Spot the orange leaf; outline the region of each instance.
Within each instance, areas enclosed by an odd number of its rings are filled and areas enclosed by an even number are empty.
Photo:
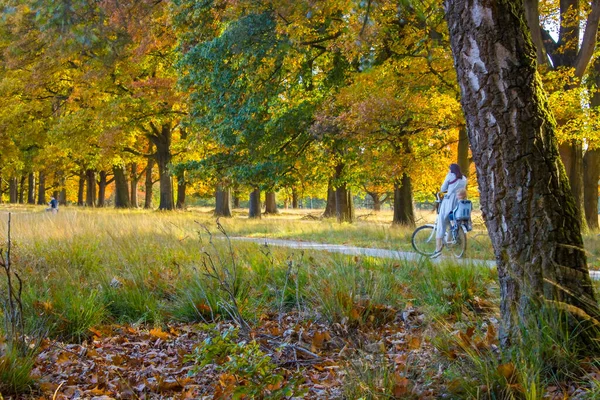
[[[413,336],[409,341],[408,345],[409,349],[414,350],[419,349],[421,346],[421,341],[419,337]]]
[[[405,377],[400,376],[397,372],[395,375],[395,383],[393,387],[392,392],[393,396],[397,398],[402,397],[409,393],[408,392],[409,380]]]
[[[504,364],[498,365],[497,372],[506,379],[508,383],[514,383],[516,376],[516,369],[513,363],[508,363]]]
[[[155,329],[150,330],[150,335],[161,339],[166,340],[169,338],[169,334],[163,331],[159,328],[153,328]]]

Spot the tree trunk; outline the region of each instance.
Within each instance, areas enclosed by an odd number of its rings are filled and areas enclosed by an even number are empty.
[[[159,210],[173,210],[174,206],[173,195],[173,186],[171,173],[169,169],[169,165],[172,157],[171,150],[172,132],[171,123],[166,123],[162,125],[160,130],[153,126],[154,135],[151,136],[151,140],[156,147],[156,160],[159,172],[159,185],[160,195]]]
[[[115,208],[130,208],[129,190],[129,186],[127,180],[125,166],[117,166],[113,166],[113,170],[115,185]]]
[[[130,188],[130,199],[131,207],[138,208],[138,189],[139,177],[137,173],[137,163],[133,162],[131,165]]]
[[[587,225],[589,229],[599,229],[598,218],[598,182],[600,178],[600,148],[586,151],[583,162],[584,162],[584,169],[585,173],[584,178],[584,208]]]
[[[103,170],[99,172],[98,188],[98,192],[97,207],[104,207],[105,205],[106,187],[108,184],[107,179],[107,175],[106,171]]]
[[[276,214],[278,213],[276,201],[276,194],[273,192],[267,192],[265,196],[266,197],[265,202],[265,213],[268,214]]]
[[[86,205],[93,208],[96,204],[96,172],[92,169],[88,169],[86,172]]]
[[[177,175],[177,196],[176,209],[185,209],[185,201],[186,195],[187,183],[185,179],[185,170],[181,170]]]
[[[60,189],[56,195],[54,196],[58,201],[60,206],[66,206],[67,204],[66,180],[66,179],[63,172],[60,172],[58,179],[59,184],[58,185]]]
[[[381,197],[379,193],[369,192],[366,193],[372,198],[373,204],[373,209],[376,213],[377,212],[381,211]]]
[[[293,187],[292,190],[292,209],[298,209],[298,193],[295,187]]]
[[[215,194],[215,200],[216,204],[215,211],[215,216],[220,217],[232,217],[231,210],[231,190],[221,185],[218,185]]]
[[[354,211],[352,195],[350,190],[345,183],[336,189],[335,193],[336,203],[336,214],[338,222],[347,222],[352,223],[354,219]]]
[[[260,189],[257,188],[250,193],[249,210],[249,218],[253,218],[260,219],[261,217],[261,210],[260,193]]]
[[[83,170],[79,172],[78,188],[77,205],[80,206],[84,206],[85,204],[84,200],[85,188],[86,176],[84,171]]]
[[[457,162],[463,174],[468,177],[469,173],[470,166],[469,157],[469,148],[468,135],[466,127],[462,127],[459,131],[458,151]]]
[[[233,208],[240,208],[240,194],[238,191],[234,191],[233,198]]]
[[[19,204],[24,204],[25,192],[25,183],[27,178],[25,175],[21,175],[20,181],[19,184],[19,189],[18,200]]]
[[[577,140],[572,140],[559,146],[559,153],[565,168],[568,179],[579,217],[583,222],[584,196],[584,187],[583,178],[584,174],[583,165],[583,145],[581,141]]]
[[[45,183],[46,177],[44,172],[43,171],[39,173],[39,177],[37,202],[38,205],[45,205],[47,204],[46,197],[46,190]]]
[[[404,173],[400,182],[396,182],[394,186],[394,201],[393,220],[393,224],[410,226],[414,226],[415,223],[413,207],[412,188],[411,178],[406,174]]]
[[[566,173],[560,161],[555,135],[555,124],[536,70],[536,54],[522,18],[524,12],[522,2],[515,0],[492,2],[481,0],[446,0],[446,12],[458,81],[462,92],[461,100],[478,177],[481,207],[495,253],[500,283],[502,320],[500,336],[502,345],[518,344],[522,327],[537,327],[537,310],[543,298],[547,307],[557,305],[566,311],[571,306],[578,308],[577,313],[599,318],[600,313],[587,267],[581,232],[581,221]],[[586,328],[579,327],[577,340],[586,341]]]
[[[28,173],[28,188],[27,203],[30,204],[35,204],[35,176],[33,172]]]
[[[4,180],[1,176],[0,178],[0,204],[2,204],[4,203],[3,199],[4,189]]]
[[[18,182],[16,177],[11,177],[9,180],[9,203],[14,204],[18,202]]]
[[[331,218],[335,216],[337,207],[336,202],[336,193],[333,187],[331,180],[328,183],[326,208],[323,214],[324,219],[325,218]]]
[[[145,194],[144,209],[153,209],[153,178],[152,174],[155,161],[153,157],[149,157],[145,172]]]

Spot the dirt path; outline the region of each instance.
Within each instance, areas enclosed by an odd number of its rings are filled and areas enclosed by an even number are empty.
[[[367,248],[351,246],[289,240],[262,238],[236,237],[229,237],[233,241],[243,241],[278,247],[284,247],[298,249],[309,249],[351,255],[359,255],[380,258],[395,259],[411,261],[418,261],[424,257],[417,253],[373,248]],[[443,255],[440,257],[429,261],[439,263],[451,260],[456,263],[465,264],[483,265],[491,268],[496,266],[495,260],[487,260],[464,258],[459,259],[455,258],[450,255]],[[590,270],[589,272],[592,279],[596,280],[600,280],[600,271],[594,271]]]

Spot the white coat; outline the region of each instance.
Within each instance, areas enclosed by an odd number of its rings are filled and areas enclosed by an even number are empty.
[[[455,193],[460,189],[466,188],[467,180],[463,174],[462,178],[457,180],[455,174],[449,171],[441,187],[441,192],[447,192],[440,205],[438,219],[438,228],[436,234],[436,238],[442,238],[449,223],[449,214],[456,208],[458,201]]]

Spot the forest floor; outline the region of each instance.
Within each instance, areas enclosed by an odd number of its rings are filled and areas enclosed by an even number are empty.
[[[339,399],[440,398],[598,398],[600,371],[594,359],[575,364],[573,355],[556,348],[553,336],[521,347],[524,354],[540,352],[539,345],[549,346],[559,362],[547,366],[509,363],[498,346],[499,291],[495,269],[473,263],[458,264],[450,256],[435,263],[419,258],[378,258],[376,254],[330,254],[312,249],[288,248],[244,242],[213,240],[222,233],[206,209],[171,214],[133,211],[62,209],[57,216],[32,208],[6,208],[12,212],[12,258],[22,280],[25,323],[32,350],[29,378],[14,396],[2,380],[15,375],[5,372],[24,366],[7,356],[8,341],[0,341],[0,388],[5,398],[50,399],[149,399],[276,398]],[[253,236],[252,240],[295,239],[298,245],[320,242],[390,251],[410,249],[410,229],[390,227],[388,222],[362,221],[354,225],[302,218],[295,212],[252,221],[239,217],[220,220],[222,229],[230,236]],[[6,249],[6,218],[0,219],[0,240]]]

